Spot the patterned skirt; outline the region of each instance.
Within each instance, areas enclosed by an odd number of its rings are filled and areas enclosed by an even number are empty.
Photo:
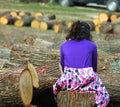
[[[95,93],[95,100],[97,107],[106,107],[108,104],[110,100],[110,97],[108,91],[107,91],[105,86],[99,77],[97,73],[94,72],[92,67],[84,68],[80,69],[82,68],[77,69],[79,68],[71,68],[65,67],[64,72],[56,82],[53,86],[53,91],[54,95],[56,95],[57,97],[58,92],[62,90],[74,91],[79,92],[91,92]]]

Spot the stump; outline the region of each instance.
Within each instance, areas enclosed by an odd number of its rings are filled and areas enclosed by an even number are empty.
[[[94,93],[88,93],[90,92],[86,93],[82,93],[74,92],[64,91],[60,91],[57,97],[58,107],[94,107],[95,103],[94,97]]]

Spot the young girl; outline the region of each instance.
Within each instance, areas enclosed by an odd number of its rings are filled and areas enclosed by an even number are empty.
[[[81,92],[91,92],[95,93],[95,100],[97,107],[105,107],[108,105],[109,101],[110,100],[109,95],[104,85],[99,77],[98,78],[97,71],[97,63],[98,57],[97,48],[96,44],[92,41],[92,37],[90,33],[90,28],[88,24],[85,22],[78,21],[74,22],[66,38],[67,41],[62,44],[60,50],[60,63],[62,67],[63,73],[53,86],[53,92],[56,97],[58,93],[58,92],[62,90],[74,91]]]

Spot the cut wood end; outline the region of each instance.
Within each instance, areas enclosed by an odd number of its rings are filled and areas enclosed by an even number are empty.
[[[40,29],[43,30],[47,30],[48,28],[48,26],[46,22],[41,22],[40,25]]]
[[[20,76],[19,84],[20,94],[22,101],[24,105],[25,106],[31,105],[30,104],[32,100],[33,92],[32,78],[28,70],[23,70]]]
[[[95,25],[96,26],[100,24],[100,22],[99,18],[95,18],[94,17],[93,22]]]
[[[61,26],[59,24],[55,24],[53,27],[53,28],[56,33],[60,32]]]
[[[72,28],[71,27],[73,23],[74,22],[68,22],[68,28]]]
[[[106,13],[100,13],[99,15],[100,23],[105,22],[103,21],[108,21],[109,17],[110,16]]]
[[[36,12],[34,15],[34,16],[36,19],[41,16],[43,16],[43,13],[39,12]]]
[[[17,12],[13,11],[9,14],[14,17],[18,16]]]
[[[36,20],[33,20],[31,23],[31,27],[34,28],[40,28],[40,22]]]
[[[19,19],[15,21],[14,25],[16,26],[20,26],[20,27],[24,25],[24,22],[20,19]]]
[[[5,25],[7,25],[9,21],[8,20],[5,16],[4,16],[0,18],[0,24]]]
[[[32,77],[33,87],[38,88],[39,86],[39,78],[36,70],[32,64],[28,61],[27,67]]]

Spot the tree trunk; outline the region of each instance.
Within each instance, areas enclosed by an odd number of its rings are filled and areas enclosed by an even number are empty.
[[[16,26],[21,26],[19,27],[26,26],[30,26],[31,23],[34,18],[27,15],[23,16],[22,15],[21,19],[16,20],[14,24]]]
[[[53,29],[53,25],[54,26],[56,22],[54,21],[41,21],[40,24],[40,29],[43,30]]]
[[[61,32],[67,32],[69,29],[65,22],[63,21],[56,21],[56,22],[53,27],[54,32],[58,33]]]
[[[5,16],[0,17],[0,24],[4,25],[11,24],[12,24],[18,19],[10,15],[7,15]]]
[[[18,72],[11,71],[8,71],[4,72],[0,72],[0,107],[15,107],[15,106],[19,107],[23,107],[22,101],[19,94],[19,84],[20,72],[16,73]]]
[[[33,91],[33,95],[32,99],[31,104],[37,105],[41,105],[43,107],[50,107],[48,106],[54,107],[52,106],[57,107],[55,102],[53,98],[53,94],[52,89],[53,84],[54,84],[61,74],[60,70],[59,72],[58,64],[54,63],[55,64],[41,67],[36,67],[36,69],[39,79],[39,88],[34,88]],[[21,99],[20,91],[19,87],[20,77],[21,71],[24,69],[15,70],[15,69],[11,71],[1,72],[0,73],[0,103],[0,107],[15,107],[15,106],[19,107],[23,107],[24,105],[22,100]],[[83,94],[82,92],[82,94],[66,92],[60,92],[59,96],[58,97],[58,107],[62,107],[64,103],[65,107],[72,107],[72,105],[75,105],[74,107],[78,107],[77,105],[82,105],[80,106],[85,107],[85,105],[91,105],[87,107],[91,107],[92,100],[89,98],[87,97],[90,95],[92,99],[93,98],[91,94]],[[120,101],[120,97],[119,99],[120,93],[120,77],[119,79],[120,74],[114,73],[100,73],[99,75],[106,87],[107,87],[108,91],[109,92],[112,99],[111,102]],[[25,92],[29,91],[28,90],[28,88],[24,88]],[[23,78],[26,77],[26,76],[22,76]],[[87,101],[90,101],[88,104]],[[25,74],[23,73],[25,75],[27,74],[25,72]],[[25,80],[27,78],[23,79]],[[27,83],[27,81],[24,82]],[[28,75],[27,77],[29,77]],[[69,102],[70,100],[70,104]],[[84,102],[86,103],[83,103]]]
[[[120,35],[120,28],[119,30],[120,26],[120,22],[119,24],[114,24],[113,27],[113,34],[115,34]]]
[[[55,20],[56,19],[56,15],[52,14],[50,15],[48,15],[48,19],[51,20]]]
[[[112,33],[113,29],[113,24],[110,22],[105,22],[101,24],[100,29],[100,33],[107,34],[108,33]]]
[[[5,16],[10,14],[10,11],[6,11],[2,12],[1,10],[0,15],[0,17]]]
[[[90,21],[86,21],[86,23],[90,26],[90,30],[93,31],[95,30],[95,26],[94,22]]]
[[[14,68],[14,71],[9,70],[11,71],[0,72],[0,103],[0,107],[19,107],[28,106],[30,102],[31,97],[32,95],[30,94],[32,91],[30,87],[31,82],[30,77],[31,73],[29,76],[29,74],[25,72],[21,73],[23,70],[24,69],[15,70]],[[40,92],[41,95],[45,91],[43,90],[49,89],[51,90],[50,93],[51,91],[50,95],[52,95],[52,86],[58,78],[60,75],[60,71],[59,73],[58,66],[56,69],[56,63],[55,66],[52,66],[48,68],[42,67],[36,68],[36,70],[38,73],[38,75],[40,82],[39,81],[40,87],[38,88],[34,88],[33,96],[33,100],[36,100],[31,102],[35,104],[36,104],[35,102],[41,99],[38,98],[40,97],[36,97],[36,89],[38,93],[37,92],[38,96]],[[28,93],[27,95],[28,89],[30,93]],[[28,82],[29,84],[29,85],[27,84]],[[38,101],[37,105],[39,103]],[[29,101],[28,99],[29,96]],[[20,86],[20,90],[19,88]]]

